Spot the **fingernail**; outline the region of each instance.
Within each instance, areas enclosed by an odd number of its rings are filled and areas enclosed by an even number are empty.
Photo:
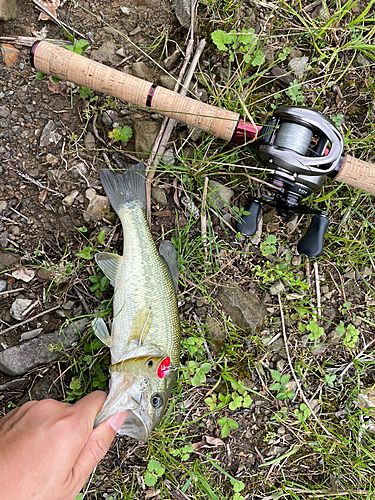
[[[118,413],[114,415],[108,419],[108,422],[111,428],[117,433],[117,432],[120,428],[124,422],[126,418],[127,413],[126,411],[124,412]]]

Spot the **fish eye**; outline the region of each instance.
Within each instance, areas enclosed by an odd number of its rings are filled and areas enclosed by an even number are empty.
[[[152,360],[148,360],[147,363],[147,367],[151,368],[153,365],[153,361]]]
[[[151,402],[152,406],[156,408],[156,409],[161,407],[163,403],[163,397],[158,394],[154,394],[151,398]]]

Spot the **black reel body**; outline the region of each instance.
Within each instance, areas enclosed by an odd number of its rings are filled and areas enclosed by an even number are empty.
[[[312,258],[320,256],[323,250],[323,244],[324,234],[329,222],[327,213],[312,209],[306,206],[300,205],[300,201],[321,188],[327,176],[335,176],[342,163],[343,140],[339,132],[331,121],[323,114],[313,109],[294,106],[286,106],[276,110],[273,118],[260,130],[258,153],[264,167],[275,169],[268,182],[272,185],[268,188],[269,194],[262,192],[262,199],[252,199],[247,210],[251,214],[244,217],[237,225],[237,230],[246,236],[250,236],[256,232],[257,226],[261,211],[261,201],[275,207],[279,215],[286,218],[296,213],[305,213],[314,215],[309,229],[298,245],[298,252]]]

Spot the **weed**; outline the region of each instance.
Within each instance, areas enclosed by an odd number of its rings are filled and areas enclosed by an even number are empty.
[[[153,486],[157,483],[158,479],[162,477],[163,476],[165,472],[165,468],[163,467],[162,466],[158,460],[150,460],[147,467],[147,472],[145,473],[144,480],[146,486]]]
[[[99,275],[95,275],[89,276],[89,280],[94,284],[90,287],[90,292],[95,292],[95,296],[100,299],[102,297],[103,293],[108,287],[110,283],[109,279],[103,274],[101,272]]]
[[[302,89],[301,91],[302,84],[299,83],[298,80],[294,80],[294,81],[290,83],[290,85],[289,89],[285,92],[287,96],[291,99],[292,103],[296,105],[302,105],[304,102],[304,97]]]
[[[260,244],[260,248],[262,255],[266,257],[266,256],[270,255],[275,254],[277,250],[275,244],[277,240],[276,236],[272,234],[268,235],[265,242],[261,242]]]
[[[218,30],[214,31],[211,35],[212,40],[220,51],[229,51],[230,61],[234,61],[234,54],[240,54],[243,56],[245,63],[249,63],[253,66],[261,66],[264,61],[264,56],[261,50],[257,49],[258,38],[255,34],[254,30],[251,28],[238,33],[234,29],[228,33]]]
[[[275,382],[270,386],[270,390],[277,391],[276,399],[281,400],[289,399],[293,399],[296,394],[289,389],[286,385],[287,385],[290,379],[290,375],[286,374],[282,375],[282,374],[275,370],[271,370],[271,374],[272,378]]]
[[[223,438],[227,437],[230,433],[231,430],[234,430],[238,428],[238,423],[234,420],[228,417],[225,416],[223,417],[217,421],[218,425],[222,427],[221,431],[221,435]]]
[[[308,417],[311,413],[310,409],[308,407],[305,403],[302,403],[299,408],[300,409],[295,409],[294,412],[298,419],[301,423],[305,422]]]
[[[124,143],[125,144],[131,139],[132,135],[133,135],[132,130],[129,126],[118,126],[108,133],[108,137],[111,139],[115,142],[120,141]]]

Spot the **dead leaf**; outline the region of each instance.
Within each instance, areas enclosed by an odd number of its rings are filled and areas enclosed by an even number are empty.
[[[36,37],[46,38],[48,33],[48,29],[45,25],[40,31],[34,30],[32,30],[32,34]]]
[[[173,185],[175,189],[174,196],[174,201],[176,205],[180,208],[179,200],[178,200],[180,192],[178,188],[177,189],[177,184],[178,180],[176,177],[173,182]]]
[[[66,96],[68,91],[68,86],[67,82],[63,81],[58,82],[54,82],[50,76],[49,79],[47,83],[48,89],[49,89],[51,93],[58,94],[56,93]]]
[[[150,489],[145,492],[145,500],[153,499],[158,500],[160,499],[160,491],[159,489],[155,491],[155,489]]]
[[[60,0],[39,0],[40,4],[44,6],[55,18],[57,17],[56,10],[60,5]],[[41,12],[39,16],[38,20],[50,20],[51,18],[46,14],[42,12]]]
[[[1,50],[3,59],[6,66],[6,67],[10,67],[17,62],[19,56],[19,52],[13,45],[3,43],[5,44],[1,44]]]
[[[193,447],[195,451],[199,450],[201,448],[210,448],[224,445],[224,443],[221,439],[212,437],[210,436],[205,435],[202,437],[202,441],[193,444]]]
[[[12,275],[14,278],[18,279],[27,283],[33,279],[35,275],[35,273],[33,270],[22,267],[13,272]]]

